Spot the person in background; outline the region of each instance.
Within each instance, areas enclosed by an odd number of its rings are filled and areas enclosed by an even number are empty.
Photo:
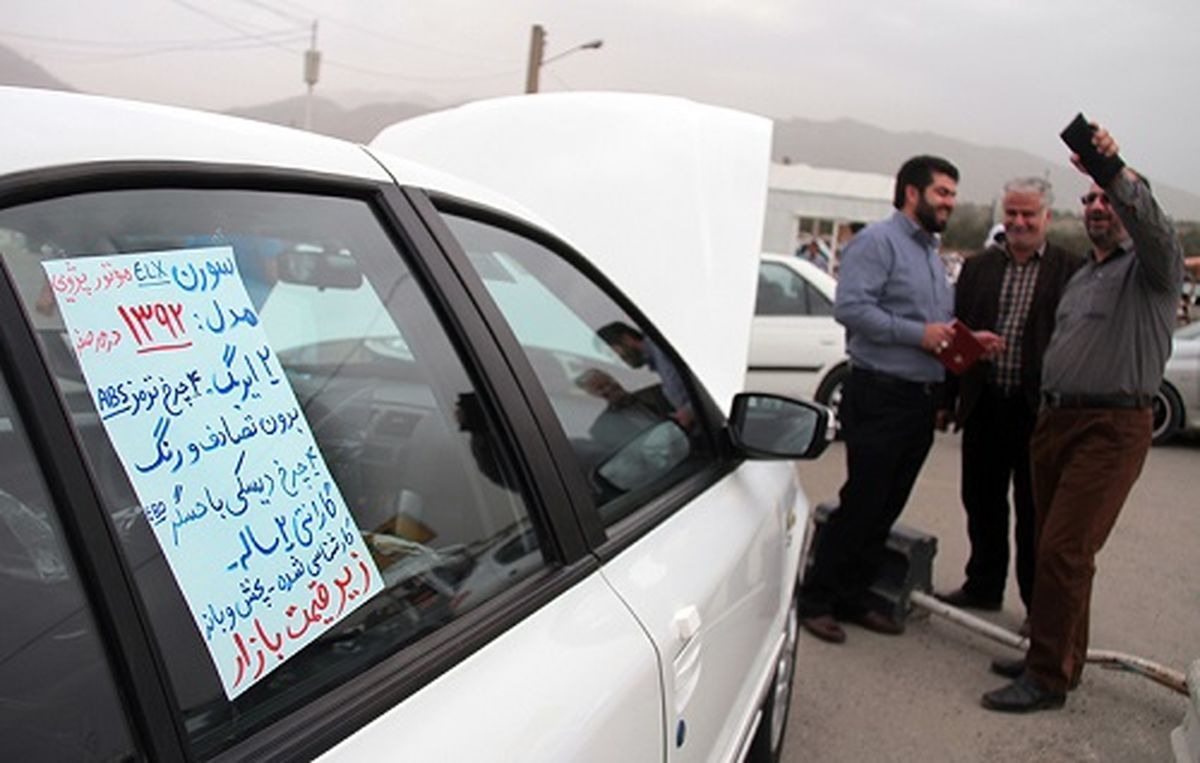
[[[1054,314],[1067,283],[1083,259],[1046,241],[1054,194],[1049,181],[1030,176],[1009,181],[1003,188],[1004,227],[998,241],[965,261],[955,291],[955,316],[970,328],[996,332],[1004,341],[1003,349],[990,361],[977,362],[960,377],[950,377],[945,411],[963,431],[961,454],[961,492],[971,550],[962,587],[938,597],[952,606],[993,611],[1002,609],[1009,559],[1009,494],[1011,485],[1015,515],[1016,579],[1027,612],[1032,598],[1034,570],[1034,512],[1028,446],[1040,404],[1041,361],[1054,327]]]
[[[992,670],[1015,680],[982,696],[983,707],[1001,712],[1025,712],[1062,707],[1068,691],[1079,684],[1086,659],[1095,556],[1103,546],[1142,467],[1151,443],[1152,403],[1169,356],[1184,267],[1181,244],[1144,178],[1122,165],[1103,185],[1095,182],[1082,199],[1086,231],[1093,248],[1061,297],[1052,336],[1043,359],[1043,402],[1031,442],[1032,476],[1036,521],[1036,558],[1030,622],[1030,644],[1024,659],[993,661]],[[1117,143],[1106,130],[1094,124],[1092,143],[1101,156],[1119,164]],[[1071,157],[1082,171],[1078,156]]]

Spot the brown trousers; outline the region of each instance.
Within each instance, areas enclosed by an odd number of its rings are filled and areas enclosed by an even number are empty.
[[[1106,541],[1126,499],[1143,466],[1151,441],[1152,418],[1150,409],[1042,409],[1031,442],[1032,479],[1035,505],[1036,560],[1030,623],[1030,646],[1027,655],[1027,670],[1046,691],[1063,692],[1080,677],[1086,659],[1092,586],[1096,555]]]

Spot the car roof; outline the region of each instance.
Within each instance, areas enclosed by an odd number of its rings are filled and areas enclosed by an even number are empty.
[[[831,301],[835,299],[837,280],[831,275],[807,260],[796,256],[763,252],[759,258],[763,261],[777,262],[798,272],[812,285]]]
[[[748,349],[755,276],[751,252],[758,250],[765,207],[771,123],[763,118],[668,97],[630,94],[569,94],[495,99],[409,120],[385,130],[369,148],[326,136],[234,117],[108,97],[0,86],[0,104],[8,118],[0,124],[0,175],[103,162],[161,162],[277,168],[412,185],[460,197],[513,214],[568,241],[619,286],[659,327],[724,409],[741,386]]]

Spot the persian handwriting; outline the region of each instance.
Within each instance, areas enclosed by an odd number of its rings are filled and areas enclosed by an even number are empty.
[[[292,432],[304,433],[300,425],[302,418],[298,406],[286,411],[278,411],[257,417],[250,413],[243,414],[240,420],[221,414],[215,422],[204,423],[204,437],[186,442],[176,449],[167,438],[172,420],[163,416],[159,418],[153,431],[153,460],[139,459],[133,465],[137,472],[144,474],[155,472],[161,467],[168,467],[171,473],[177,472],[185,466],[194,466],[207,454],[232,446],[236,446],[256,437],[280,437]]]
[[[341,537],[335,524],[339,511],[338,503],[333,500],[333,485],[326,480],[313,498],[297,503],[292,509],[272,516],[270,525],[244,523],[237,535],[241,546],[235,559],[226,564],[225,570],[248,570],[251,560],[257,557],[268,557],[279,551],[288,555],[298,548],[305,549],[316,546],[319,552],[308,558],[312,568],[318,569],[334,559],[346,543]],[[328,528],[332,530],[323,537],[318,536]]]
[[[272,597],[276,592],[275,586],[266,584],[258,577],[244,577],[238,584],[238,590],[231,601],[217,603],[209,602],[199,614],[205,639],[210,640],[214,633],[232,633],[237,627],[239,622],[249,620],[259,610],[272,607]]]
[[[285,659],[291,649],[297,649],[309,640],[313,632],[322,632],[334,623],[358,600],[369,595],[376,583],[371,567],[356,550],[349,553],[349,562],[341,565],[330,581],[312,580],[305,586],[306,596],[301,602],[288,605],[283,611],[286,621],[275,627],[266,626],[259,617],[244,623],[244,627],[221,631],[232,634],[234,686],[239,686],[245,679],[257,680],[265,673],[273,658],[278,661]]]
[[[122,334],[118,329],[97,331],[91,330],[84,332],[75,331],[73,335],[73,342],[76,353],[81,354],[88,349],[98,353],[109,353],[116,349],[121,342]]]
[[[257,313],[250,307],[236,308],[223,306],[217,299],[211,299],[211,309],[206,309],[203,316],[198,312],[193,314],[199,327],[213,334],[223,334],[235,330],[239,325],[243,324],[248,327],[258,326],[259,320]]]
[[[186,292],[201,292],[217,290],[223,277],[232,276],[237,272],[232,258],[226,258],[221,260],[207,260],[202,263],[189,262],[182,265],[172,265],[171,270],[171,278],[178,287]]]
[[[177,380],[168,380],[161,375],[147,375],[137,382],[127,379],[118,383],[101,386],[95,390],[95,404],[103,420],[125,415],[132,417],[159,409],[172,417],[178,417],[191,408],[204,393],[201,388],[201,377],[198,368],[183,370]]]
[[[61,272],[49,275],[49,283],[53,292],[69,304],[73,304],[81,297],[89,297],[99,292],[111,290],[118,290],[134,280],[134,273],[130,267],[114,267],[109,260],[101,260],[98,266],[99,272],[85,273],[74,262],[68,261]]]
[[[134,340],[138,346],[137,353],[142,354],[170,350],[184,349],[192,346],[193,342],[185,336],[187,331],[182,319],[184,305],[179,302],[152,302],[133,305],[116,305],[116,312],[129,329]]]
[[[135,490],[139,510],[162,550],[230,698],[236,696],[330,628],[384,585],[352,516],[316,444],[283,367],[271,348],[260,316],[239,277],[231,246],[47,262],[42,263],[100,420]]]

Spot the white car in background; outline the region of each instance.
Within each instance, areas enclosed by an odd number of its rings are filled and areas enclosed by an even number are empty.
[[[90,96],[0,87],[0,326],[0,733],[7,760],[113,760],[778,761],[786,728],[797,639],[796,584],[810,509],[791,459],[815,457],[828,444],[829,412],[820,406],[742,389],[755,275],[752,260],[720,255],[752,248],[761,235],[771,131],[769,120],[668,97],[571,93],[479,102],[391,127],[367,147],[245,120]],[[270,464],[286,431],[309,438],[304,462],[242,481],[242,459],[228,471],[189,465],[226,453]],[[169,465],[176,506],[145,500],[128,477]],[[271,388],[293,394],[287,427],[250,414]],[[223,685],[216,644],[235,644],[240,694]],[[198,605],[180,586],[196,580],[233,595]],[[107,422],[133,401],[139,429],[122,435]],[[130,377],[124,384],[92,385],[87,375],[100,366]],[[141,374],[137,358],[159,357],[171,379]],[[207,503],[178,505],[183,491],[212,490]],[[191,401],[224,411],[196,421]],[[141,447],[146,461],[121,456],[123,446]],[[127,301],[97,308],[93,294]],[[232,303],[211,293],[236,284]],[[312,640],[288,652],[283,638]],[[168,524],[191,540],[171,543]],[[289,565],[276,577],[263,560]],[[238,349],[252,335],[254,358]]]
[[[752,323],[749,359],[746,380],[747,387],[805,399],[813,399],[837,411],[849,369],[845,346],[845,331],[832,317],[837,280],[808,261],[795,256],[765,253],[760,256],[756,304]]]
[[[1174,335],[1172,352],[1165,369],[1164,379],[1154,402],[1154,444],[1166,443],[1178,434],[1200,431],[1200,320],[1178,329]]]

